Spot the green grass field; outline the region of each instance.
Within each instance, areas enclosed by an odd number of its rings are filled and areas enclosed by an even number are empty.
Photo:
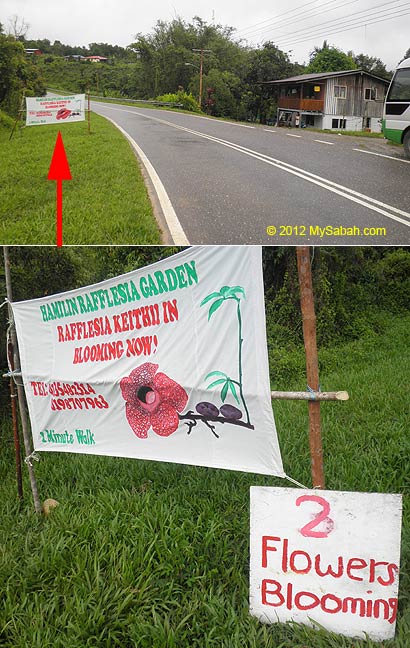
[[[63,182],[63,244],[161,244],[161,235],[152,213],[152,209],[137,160],[128,143],[116,128],[102,117],[92,114],[90,135],[85,121],[60,127],[73,180]],[[28,127],[17,131],[10,142],[10,127],[0,123],[0,164],[2,171],[0,190],[0,236],[3,244],[56,244],[56,182],[47,180],[48,171],[59,127],[53,125]]]
[[[0,520],[0,582],[3,596],[0,608],[0,645],[9,648],[83,648],[87,647],[198,648],[407,648],[410,644],[410,587],[409,430],[410,316],[383,315],[383,327],[364,338],[321,353],[323,390],[348,390],[351,399],[345,403],[324,403],[321,409],[326,481],[327,489],[404,493],[404,507],[399,608],[395,640],[379,644],[364,640],[355,640],[293,624],[266,626],[248,615],[249,487],[253,485],[289,486],[288,482],[264,476],[179,465],[112,458],[44,453],[36,467],[41,498],[54,497],[61,503],[49,518],[35,517],[26,476],[24,501],[20,506],[16,494],[11,425],[5,417],[0,434],[0,494],[2,505]],[[307,403],[277,401],[274,408],[286,473],[310,486],[310,464],[307,433]],[[274,385],[282,389],[305,389],[300,378],[293,384]]]

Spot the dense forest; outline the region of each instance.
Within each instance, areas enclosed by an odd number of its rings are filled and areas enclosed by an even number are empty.
[[[208,23],[196,16],[189,24],[178,17],[169,22],[159,21],[150,34],[136,34],[135,41],[126,48],[105,43],[90,43],[88,47],[66,45],[57,40],[52,43],[48,39],[37,40],[27,39],[27,27],[24,22],[14,23],[14,30],[7,34],[5,27],[0,24],[0,108],[13,115],[17,115],[23,90],[26,95],[43,94],[46,87],[68,92],[90,92],[97,95],[134,99],[155,99],[163,97],[183,103],[189,110],[199,110],[198,101],[200,54],[192,50],[209,50],[203,56],[203,88],[201,100],[202,109],[212,115],[266,123],[276,112],[276,97],[262,82],[283,78],[302,73],[354,69],[359,68],[388,79],[391,73],[379,58],[351,52],[343,52],[326,41],[312,50],[308,66],[290,62],[289,55],[272,42],[266,42],[259,47],[249,47],[235,37],[235,30],[230,27]],[[79,57],[102,56],[108,60],[104,63],[96,64]],[[39,49],[42,56],[25,54],[25,49]]]

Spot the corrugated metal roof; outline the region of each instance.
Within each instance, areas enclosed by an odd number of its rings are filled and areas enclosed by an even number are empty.
[[[384,79],[360,69],[344,71],[305,74],[283,79],[263,82],[263,84],[277,84],[302,83],[308,81],[324,80],[330,78],[351,75],[356,75],[358,74],[365,75],[383,82],[387,85],[389,84],[389,80]]]

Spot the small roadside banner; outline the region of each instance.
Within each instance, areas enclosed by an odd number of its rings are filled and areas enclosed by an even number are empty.
[[[78,95],[47,97],[26,97],[26,126],[50,124],[58,124],[82,121],[85,121],[85,94],[79,94]]]
[[[369,638],[378,642],[394,638],[398,600],[402,499],[401,495],[266,487],[250,487],[250,613],[264,623],[286,622],[290,621],[328,630],[350,637]]]

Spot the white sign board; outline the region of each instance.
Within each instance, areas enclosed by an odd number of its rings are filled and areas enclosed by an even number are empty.
[[[284,476],[271,405],[266,339],[261,247],[191,247],[155,264],[95,285],[61,294],[13,304],[24,381],[32,427],[34,449],[42,451],[75,452],[158,460]]]
[[[251,487],[250,613],[266,623],[293,621],[312,626],[319,625],[328,630],[352,637],[364,638],[366,633],[374,640],[386,640],[394,637],[397,612],[402,500],[401,495],[310,490],[285,488]]]
[[[76,122],[85,120],[85,94],[50,97],[26,97],[26,125],[60,124],[65,123]]]

